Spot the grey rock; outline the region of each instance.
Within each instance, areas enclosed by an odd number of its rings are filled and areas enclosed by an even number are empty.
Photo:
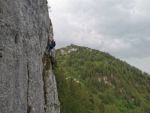
[[[59,103],[56,84],[55,77],[52,70],[51,62],[49,62],[49,66],[46,70],[43,64],[42,60],[49,36],[53,37],[53,31],[51,22],[48,15],[48,9],[46,0],[0,0],[0,56],[1,54],[0,61],[0,113],[59,113],[60,111]],[[50,59],[45,59],[48,60]]]

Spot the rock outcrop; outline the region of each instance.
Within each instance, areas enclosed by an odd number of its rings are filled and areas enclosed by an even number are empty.
[[[59,113],[59,103],[57,93],[57,89],[55,79],[50,62],[49,63],[49,67],[44,66],[42,60],[49,36],[53,37],[52,25],[48,15],[48,9],[46,0],[0,0],[0,113]]]

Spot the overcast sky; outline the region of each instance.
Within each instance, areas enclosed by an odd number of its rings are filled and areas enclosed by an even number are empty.
[[[150,73],[150,15],[150,0],[49,0],[49,6],[51,6],[50,11],[50,17],[52,20],[54,31],[55,39],[57,43],[57,48],[63,47],[72,43],[78,45],[85,46],[108,52],[113,55],[121,59],[125,60],[129,63],[149,73]]]

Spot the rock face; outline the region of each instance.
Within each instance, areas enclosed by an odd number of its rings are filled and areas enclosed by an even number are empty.
[[[48,41],[48,36],[53,37],[52,25],[48,15],[47,0],[0,0],[0,113],[59,113],[59,104],[55,79],[52,69],[51,63],[49,61],[49,67],[43,66],[42,58]]]

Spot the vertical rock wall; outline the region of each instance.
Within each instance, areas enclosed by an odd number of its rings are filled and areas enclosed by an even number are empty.
[[[56,86],[55,77],[50,66],[46,73],[42,62],[43,55],[47,44],[49,34],[52,37],[53,35],[52,26],[48,15],[47,0],[0,0],[0,113],[59,113],[59,103],[57,95],[57,90]]]

